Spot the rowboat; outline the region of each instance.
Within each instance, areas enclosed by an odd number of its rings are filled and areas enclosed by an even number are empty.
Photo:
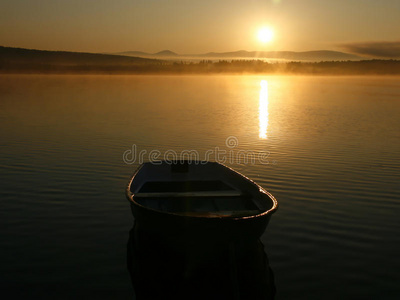
[[[278,203],[272,195],[259,185],[250,179],[229,167],[217,162],[183,160],[185,161],[154,161],[141,164],[129,181],[126,191],[126,195],[131,205],[132,214],[138,226],[152,234],[173,243],[178,243],[185,240],[188,244],[193,236],[198,241],[225,243],[255,241],[264,233],[272,214],[278,209]]]
[[[177,239],[190,235],[199,237],[203,236],[208,240],[212,239],[234,241],[257,240],[265,230],[272,215],[277,209],[278,203],[272,195],[259,185],[245,176],[218,162],[202,161],[160,161],[143,163],[132,176],[127,187],[126,194],[131,206],[132,213],[136,221],[141,228],[156,234],[168,236]]]
[[[154,161],[141,164],[129,181],[126,192],[136,224],[140,229],[147,232],[158,240],[177,247],[187,246],[196,241],[196,245],[203,243],[224,245],[229,244],[245,244],[257,241],[264,232],[273,213],[277,210],[278,204],[275,198],[262,187],[250,179],[229,167],[217,162],[183,160],[185,161]]]

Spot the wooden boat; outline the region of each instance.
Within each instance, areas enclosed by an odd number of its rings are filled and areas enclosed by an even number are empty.
[[[180,247],[194,243],[230,244],[229,243],[241,244],[258,240],[265,230],[272,214],[277,210],[278,204],[275,198],[268,192],[249,178],[220,163],[205,161],[178,161],[172,162],[158,161],[144,163],[135,172],[129,182],[126,192],[136,224],[141,229],[167,244],[174,245]]]

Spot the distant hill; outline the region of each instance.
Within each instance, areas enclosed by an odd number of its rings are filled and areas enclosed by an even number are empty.
[[[194,57],[208,59],[258,59],[279,59],[295,61],[335,61],[358,60],[362,60],[366,58],[347,53],[327,50],[311,51],[300,52],[288,51],[249,51],[243,50],[231,52],[221,52],[223,53],[212,52],[204,54],[178,54],[169,50],[165,50],[157,53],[149,53],[137,51],[132,51],[116,53],[116,54],[121,55],[144,57],[159,57],[177,59],[181,58]]]
[[[36,70],[59,70],[64,71],[68,70],[77,71],[82,70],[95,69],[100,67],[104,69],[119,67],[146,66],[154,64],[160,64],[160,60],[142,58],[138,57],[132,57],[113,55],[89,53],[58,51],[51,51],[16,48],[0,46],[0,70]]]
[[[157,56],[179,56],[178,54],[173,52],[169,50],[165,50],[158,52],[153,55]]]
[[[176,57],[180,56],[180,55],[169,50],[165,50],[155,53],[148,53],[140,51],[130,51],[114,53],[114,54],[118,55],[131,56],[147,58],[159,58],[172,57]]]

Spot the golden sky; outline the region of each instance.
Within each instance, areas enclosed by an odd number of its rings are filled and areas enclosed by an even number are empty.
[[[396,54],[400,46],[400,0],[247,0],[192,1],[187,0],[10,0],[0,0],[0,45],[5,46],[37,49],[94,52],[145,51],[152,53],[167,49],[182,54],[191,54],[245,50],[253,51],[258,50],[272,51],[277,50],[297,51],[318,50],[333,50],[359,52],[384,50]],[[274,37],[271,42],[261,43],[257,38],[257,31],[264,26],[268,26],[274,29]]]

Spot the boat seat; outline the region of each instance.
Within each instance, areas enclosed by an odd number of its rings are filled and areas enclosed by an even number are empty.
[[[235,190],[222,190],[220,191],[204,191],[182,192],[172,192],[156,193],[158,192],[150,193],[152,192],[146,193],[136,193],[135,192],[134,197],[147,198],[164,198],[187,197],[239,197],[244,195],[239,191]]]
[[[182,214],[186,216],[201,217],[239,217],[252,216],[257,215],[263,212],[262,210],[246,210],[234,211],[230,211],[226,210],[228,211],[223,211],[203,212],[182,212]]]

